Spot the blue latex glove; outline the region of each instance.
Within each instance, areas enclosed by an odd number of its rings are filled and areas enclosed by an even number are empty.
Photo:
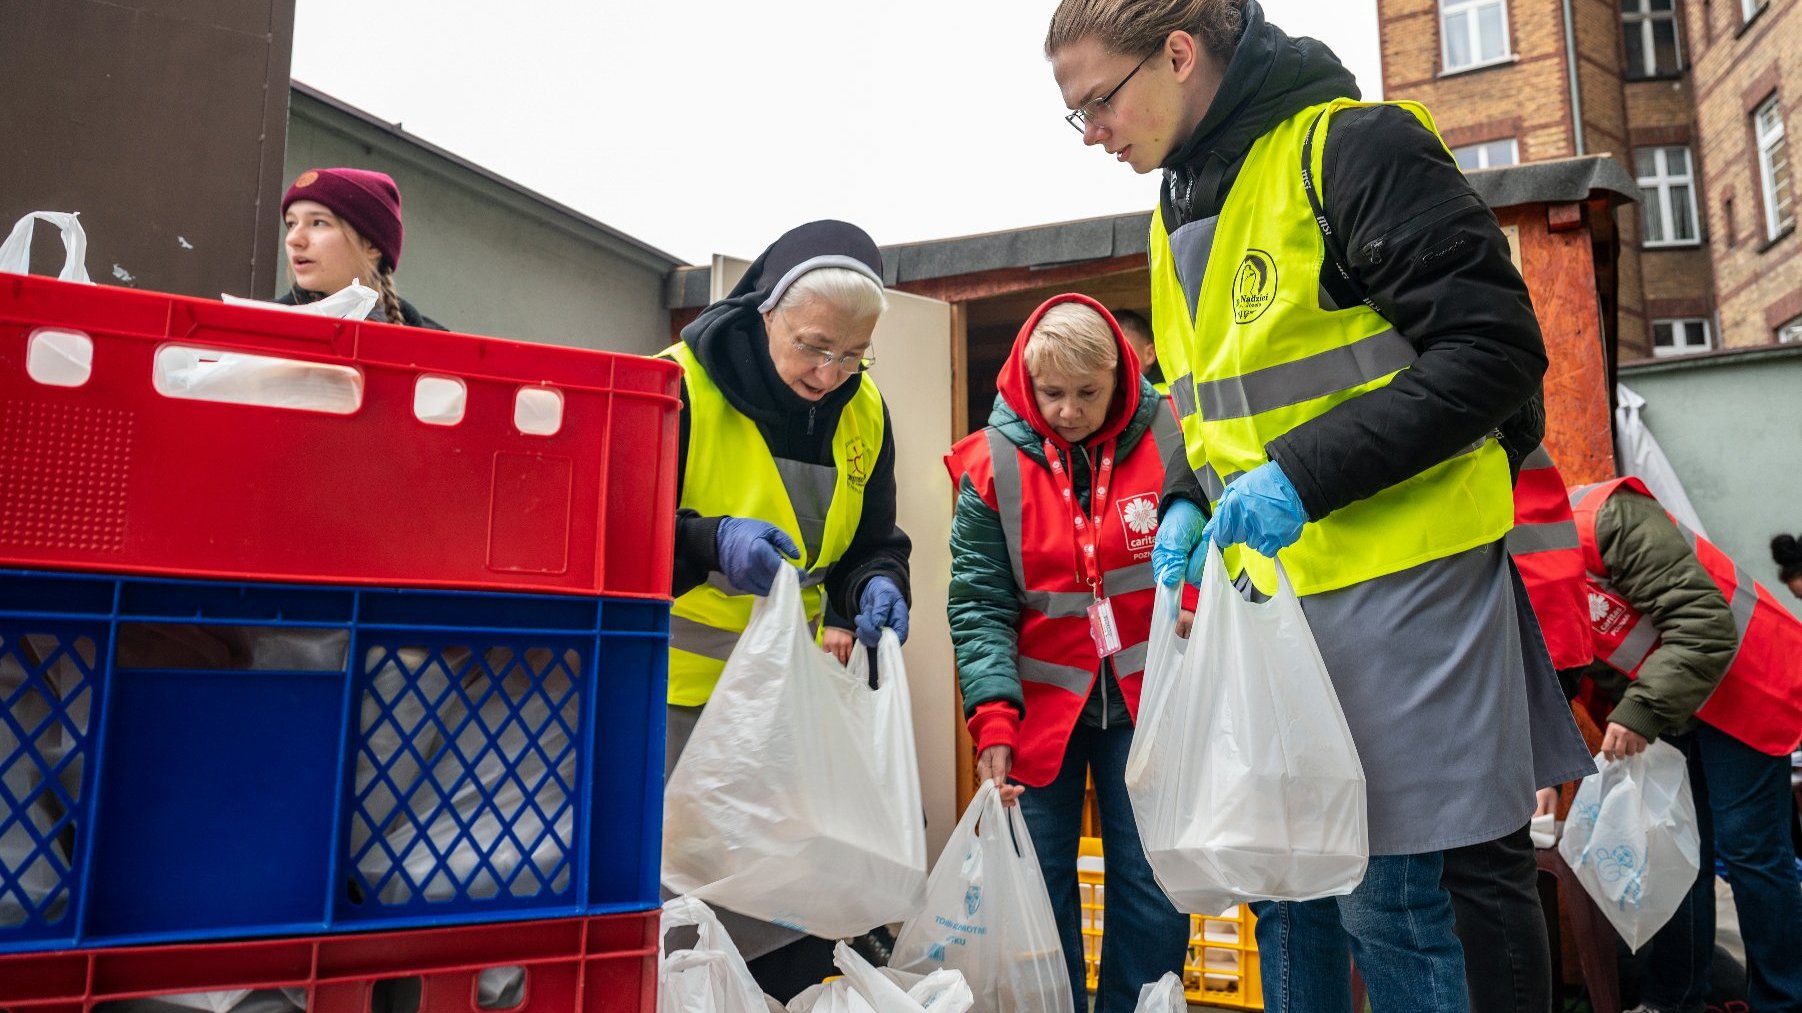
[[[752,518],[724,517],[716,531],[716,548],[721,571],[735,588],[760,596],[767,596],[780,567],[788,565],[784,558],[798,561],[800,553],[788,535],[770,523]]]
[[[867,647],[875,648],[878,644],[883,627],[892,628],[903,644],[908,637],[909,611],[906,600],[893,580],[886,576],[878,575],[868,579],[861,592],[859,601],[860,611],[855,621],[858,640]]]
[[[1171,501],[1157,529],[1152,555],[1152,563],[1156,581],[1166,587],[1175,587],[1184,580],[1199,585],[1205,567],[1206,553],[1199,550],[1203,540],[1205,519],[1200,508],[1193,502],[1181,498]]]
[[[1227,487],[1204,532],[1204,537],[1212,537],[1221,548],[1243,543],[1264,556],[1272,557],[1298,540],[1308,517],[1291,482],[1276,462],[1268,462],[1250,471]]]

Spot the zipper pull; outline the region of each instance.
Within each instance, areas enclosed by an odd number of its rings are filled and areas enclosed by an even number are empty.
[[[815,426],[815,417],[817,410],[817,405],[809,407],[808,417],[806,433],[810,436],[814,434]]]

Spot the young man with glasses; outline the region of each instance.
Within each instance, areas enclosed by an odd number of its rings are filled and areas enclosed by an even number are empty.
[[[1163,170],[1150,244],[1153,323],[1189,457],[1164,495],[1154,563],[1162,583],[1199,580],[1205,537],[1221,545],[1229,572],[1272,594],[1278,553],[1336,688],[1366,776],[1371,857],[1364,882],[1346,897],[1258,905],[1266,1009],[1342,1010],[1350,1004],[1348,955],[1354,955],[1379,1010],[1463,1013],[1471,1006],[1450,903],[1440,881],[1445,850],[1526,833],[1536,790],[1593,771],[1501,540],[1512,524],[1511,453],[1493,435],[1536,396],[1547,359],[1528,295],[1495,219],[1465,181],[1422,108],[1407,103],[1361,105],[1353,78],[1321,42],[1290,37],[1265,21],[1258,0],[1061,0],[1045,41],[1060,92],[1084,138],[1141,173]],[[1507,954],[1502,984],[1544,972],[1530,948]],[[1498,999],[1522,1010],[1546,1002],[1544,990]]]

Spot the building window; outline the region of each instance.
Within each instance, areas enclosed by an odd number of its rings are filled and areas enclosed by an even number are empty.
[[[1742,14],[1742,22],[1749,22],[1765,7],[1768,0],[1739,0]]]
[[[1518,147],[1514,137],[1453,148],[1452,153],[1459,167],[1465,171],[1513,165],[1518,164]]]
[[[1754,133],[1758,152],[1760,176],[1765,213],[1767,239],[1774,239],[1794,224],[1794,212],[1784,123],[1777,97],[1773,96],[1756,109],[1753,118]]]
[[[1440,0],[1443,65],[1447,72],[1472,68],[1499,62],[1510,57],[1505,0]]]
[[[1687,354],[1708,350],[1711,346],[1708,321],[1703,318],[1654,319],[1652,326],[1653,330],[1653,355],[1660,357]]]
[[[1674,0],[1620,0],[1626,54],[1626,72],[1628,77],[1652,77],[1677,73],[1682,69]]]
[[[1797,317],[1777,329],[1776,337],[1779,343],[1802,343],[1802,317]]]
[[[1692,245],[1698,242],[1699,235],[1689,151],[1685,146],[1640,148],[1636,150],[1638,183],[1641,188],[1644,230],[1643,245],[1650,246]]]

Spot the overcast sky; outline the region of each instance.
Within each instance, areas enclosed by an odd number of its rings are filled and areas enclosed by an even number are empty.
[[[566,0],[299,0],[292,68],[294,78],[690,262],[703,264],[715,252],[750,258],[787,227],[817,217],[839,217],[866,227],[881,244],[940,238],[1149,208],[1157,184],[1084,146],[1062,118],[1064,110],[1040,46],[1054,0],[681,0],[631,3]],[[1375,0],[1264,0],[1268,18],[1291,33],[1323,38],[1355,73],[1368,98],[1381,96]]]

